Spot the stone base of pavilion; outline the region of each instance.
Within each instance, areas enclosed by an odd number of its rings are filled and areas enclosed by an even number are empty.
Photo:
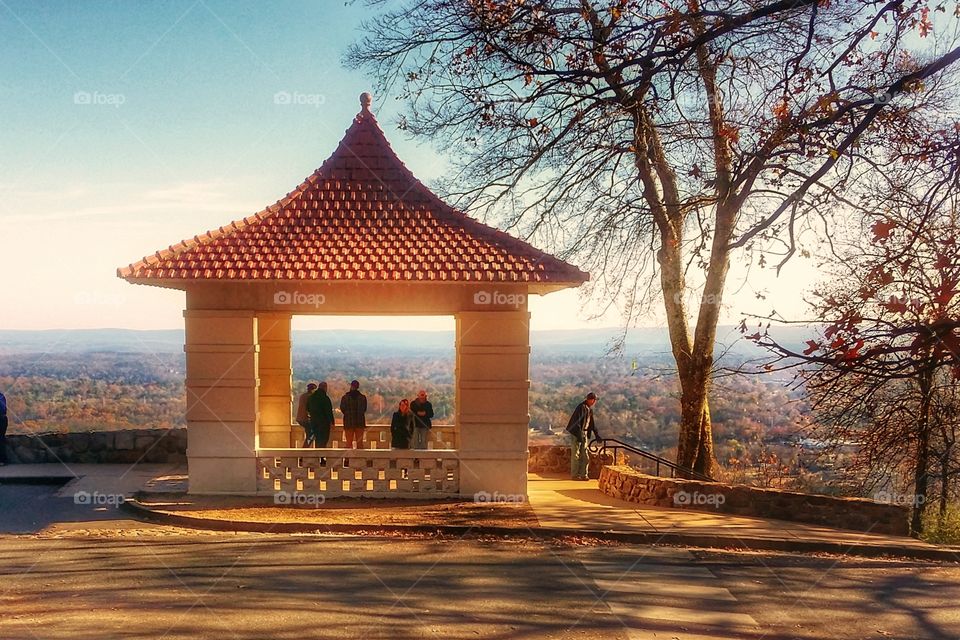
[[[469,457],[461,450],[435,448],[425,449],[265,448],[256,450],[256,456],[248,459],[232,458],[226,461],[191,458],[189,462],[193,479],[197,465],[209,476],[210,468],[227,461],[223,468],[233,470],[235,486],[228,491],[191,484],[190,493],[202,495],[276,496],[278,504],[291,495],[312,496],[322,499],[342,497],[423,499],[465,497],[473,500],[477,494],[511,496],[522,501],[526,495],[525,458],[493,452]],[[246,489],[236,486],[248,478],[256,479]]]
[[[257,452],[257,495],[276,495],[280,504],[298,495],[328,498],[347,497],[420,499],[434,497],[459,497],[461,465],[458,451],[450,449],[416,450],[332,449],[262,449]]]

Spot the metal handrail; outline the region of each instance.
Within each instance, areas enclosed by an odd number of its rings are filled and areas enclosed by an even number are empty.
[[[590,442],[588,447],[591,452],[603,455],[609,448],[613,453],[613,461],[617,462],[617,452],[621,449],[651,461],[656,464],[656,474],[659,478],[661,465],[669,468],[672,472],[672,477],[682,477],[704,481],[713,482],[713,478],[689,468],[677,464],[659,456],[617,439],[607,438],[603,439],[596,439]]]

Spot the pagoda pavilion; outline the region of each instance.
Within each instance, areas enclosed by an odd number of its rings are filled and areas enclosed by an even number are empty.
[[[481,223],[444,203],[416,178],[396,156],[370,109],[370,95],[361,95],[361,109],[333,154],[292,192],[260,212],[183,241],[118,270],[118,276],[130,282],[186,291],[185,336],[189,483],[191,494],[232,494],[321,493],[326,496],[468,496],[481,492],[526,495],[529,368],[529,297],[583,284],[590,275],[522,241]],[[441,437],[427,450],[391,450],[375,436],[365,449],[298,449],[292,414],[291,318],[295,315],[453,315],[456,321],[455,417],[450,434]]]

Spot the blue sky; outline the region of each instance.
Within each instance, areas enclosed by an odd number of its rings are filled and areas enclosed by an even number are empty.
[[[0,308],[0,329],[28,329],[112,327],[173,329],[182,325],[183,293],[127,284],[115,277],[116,268],[172,243],[255,212],[279,199],[319,166],[334,149],[358,108],[358,94],[371,88],[373,80],[341,66],[341,58],[369,9],[359,2],[346,5],[340,0],[276,3],[199,0],[164,2],[35,2],[0,0],[0,225],[0,270],[5,298]],[[375,96],[374,109],[395,149],[413,171],[428,184],[444,172],[443,158],[404,138],[394,125],[398,105],[392,97]],[[617,315],[588,323],[589,308],[577,316],[577,292],[564,292],[531,301],[534,329],[616,325]],[[790,282],[789,295],[796,301],[799,284],[810,280],[806,269],[784,274],[774,290]],[[334,320],[318,326],[357,326],[356,320]],[[753,300],[752,287],[733,300]],[[372,319],[359,326],[382,326],[383,320]],[[770,301],[752,311],[769,311]],[[428,326],[416,319],[409,328]],[[444,319],[435,328],[450,328]],[[731,309],[730,322],[740,317]]]

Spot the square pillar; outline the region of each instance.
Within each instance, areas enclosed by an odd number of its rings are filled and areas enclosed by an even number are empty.
[[[286,448],[294,445],[291,439],[292,413],[292,390],[291,313],[257,312],[259,354],[258,360],[259,394],[259,421],[258,425],[259,443],[260,448]]]
[[[456,316],[456,417],[461,465],[460,472],[461,494],[469,496],[481,491],[526,496],[529,416],[528,405],[529,381],[529,312],[524,311],[502,311],[460,312]]]
[[[256,457],[259,402],[257,317],[251,311],[185,310],[185,335],[189,486],[190,494],[256,493]]]

